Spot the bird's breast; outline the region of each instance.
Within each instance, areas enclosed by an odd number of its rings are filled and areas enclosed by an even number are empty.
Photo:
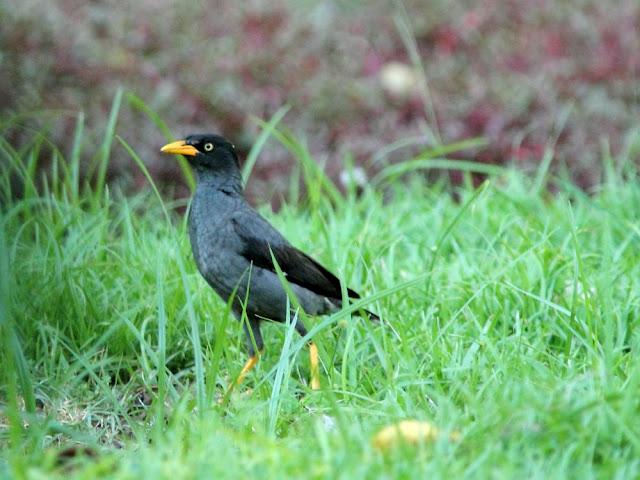
[[[212,287],[223,296],[233,287],[235,278],[240,276],[246,266],[237,264],[240,258],[235,253],[233,225],[230,220],[231,216],[235,210],[235,205],[227,200],[224,195],[209,195],[203,198],[196,193],[192,203],[188,221],[190,241],[195,261],[199,271]]]

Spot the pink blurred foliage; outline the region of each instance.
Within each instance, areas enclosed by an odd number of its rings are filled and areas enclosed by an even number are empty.
[[[563,2],[548,0],[483,0],[479,2],[407,1],[406,6],[424,72],[412,65],[393,18],[398,12],[383,2],[352,3],[316,3],[248,1],[239,6],[232,3],[136,0],[125,7],[115,2],[55,0],[43,11],[35,0],[8,3],[4,12],[9,20],[0,32],[2,62],[0,88],[13,93],[0,98],[2,116],[41,109],[64,112],[49,125],[51,138],[62,146],[72,133],[75,111],[83,110],[88,118],[86,155],[97,147],[116,87],[121,85],[137,94],[161,115],[177,136],[199,131],[216,131],[230,137],[245,155],[260,130],[250,119],[251,115],[267,119],[285,103],[292,106],[284,121],[307,145],[332,177],[339,177],[347,153],[370,171],[386,163],[403,160],[430,146],[430,132],[437,131],[444,143],[482,135],[490,142],[485,149],[461,153],[467,159],[500,164],[511,163],[534,170],[552,138],[558,161],[571,166],[577,181],[587,188],[600,179],[600,142],[605,134],[615,154],[628,131],[638,126],[638,73],[640,66],[640,3],[634,0]],[[164,139],[146,117],[124,106],[117,130],[143,156],[155,177],[168,184],[177,182],[177,168],[156,152]],[[266,197],[285,189],[292,156],[272,141],[260,156],[251,185],[255,195]],[[115,148],[109,177],[140,187],[145,181],[122,149]],[[408,137],[424,138],[422,145],[406,146],[373,165],[372,159],[389,143]],[[438,124],[433,126],[423,100],[418,79],[425,72]],[[561,132],[554,131],[565,107],[573,109]],[[27,141],[27,135],[17,129],[12,135],[16,143]]]

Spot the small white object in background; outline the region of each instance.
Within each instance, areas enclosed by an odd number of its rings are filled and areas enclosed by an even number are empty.
[[[379,79],[382,86],[387,93],[394,97],[401,98],[409,97],[415,90],[418,83],[418,78],[414,68],[407,64],[393,61],[386,64],[382,67],[379,73]]]
[[[364,187],[367,182],[367,175],[364,169],[360,167],[354,167],[348,170],[343,170],[340,172],[339,179],[341,184],[344,188],[351,186]]]
[[[328,432],[335,430],[336,426],[336,422],[334,418],[328,415],[324,414],[323,414],[321,418],[322,418],[322,425],[325,431]]]

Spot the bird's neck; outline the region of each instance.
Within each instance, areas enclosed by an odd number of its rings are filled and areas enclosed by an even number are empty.
[[[215,170],[199,168],[195,168],[196,178],[199,187],[204,187],[208,189],[215,189],[223,192],[242,195],[243,191],[241,174],[237,168]]]

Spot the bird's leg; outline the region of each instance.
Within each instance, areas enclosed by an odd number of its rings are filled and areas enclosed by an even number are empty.
[[[235,383],[236,385],[240,385],[250,370],[254,368],[258,361],[260,355],[264,348],[263,338],[262,337],[259,324],[259,320],[255,319],[250,319],[243,323],[243,325],[247,339],[247,344],[250,356],[243,367]]]
[[[226,399],[228,399],[234,388],[242,383],[248,373],[255,367],[264,348],[263,341],[259,326],[259,320],[247,320],[243,322],[243,326],[247,339],[247,345],[249,353],[249,357],[235,381],[230,384],[224,397]],[[237,316],[241,319],[240,315]]]
[[[249,371],[253,369],[259,360],[260,355],[262,351],[258,351],[258,353],[252,353],[246,362],[238,376],[234,382],[229,385],[225,394],[220,403],[226,403],[227,399],[229,398],[235,387],[241,384]]]
[[[313,341],[309,341],[309,352],[311,375],[310,384],[312,390],[316,390],[320,389],[319,362],[319,358],[318,351],[317,347]],[[302,337],[306,336],[308,332],[302,323],[302,321],[298,318],[295,326],[296,330]]]
[[[314,342],[310,342],[309,345],[310,362],[311,374],[311,386],[312,390],[316,390],[320,389],[319,368],[318,361],[318,352],[317,347]]]
[[[249,357],[242,369],[235,382],[236,385],[240,385],[250,370],[254,368],[257,363],[259,359],[259,353],[253,355]]]

